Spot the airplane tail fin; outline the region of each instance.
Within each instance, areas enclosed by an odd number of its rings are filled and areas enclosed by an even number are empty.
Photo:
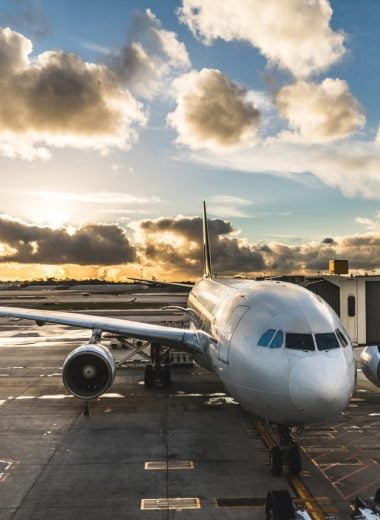
[[[203,278],[212,278],[213,276],[211,262],[211,256],[209,238],[208,229],[207,216],[206,207],[206,203],[207,202],[203,201],[203,243],[204,265],[204,269]]]

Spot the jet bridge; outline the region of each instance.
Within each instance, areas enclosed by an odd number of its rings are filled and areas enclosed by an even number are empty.
[[[345,276],[329,275],[327,276],[306,278],[302,283],[306,288],[322,297],[337,313],[350,336],[354,344],[363,345],[380,344],[380,276]]]

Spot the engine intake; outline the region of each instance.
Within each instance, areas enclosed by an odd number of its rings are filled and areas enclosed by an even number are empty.
[[[360,360],[359,361],[364,375],[374,384],[380,388],[380,346],[375,345],[373,346],[369,346],[364,348],[360,356]]]
[[[64,363],[62,374],[63,382],[67,390],[76,397],[83,399],[90,399],[95,398],[106,392],[114,380],[115,372],[115,367],[112,355],[107,348],[100,344],[86,344],[76,348],[69,354]]]

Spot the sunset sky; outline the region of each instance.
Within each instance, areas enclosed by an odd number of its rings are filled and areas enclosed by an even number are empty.
[[[168,279],[194,279],[201,274],[201,200],[208,201],[214,268],[220,274],[316,273],[327,268],[329,258],[348,258],[354,273],[380,269],[380,30],[380,2],[376,0],[111,0],[0,0],[0,259],[0,280],[48,277],[99,277],[123,281],[126,275]]]

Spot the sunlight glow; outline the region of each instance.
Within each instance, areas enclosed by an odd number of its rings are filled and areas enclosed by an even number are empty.
[[[29,206],[28,208],[24,208],[25,217],[30,221],[38,225],[46,225],[54,229],[58,229],[68,222],[72,216],[72,212],[67,204],[63,202],[59,202],[56,200],[45,200],[37,205]]]

